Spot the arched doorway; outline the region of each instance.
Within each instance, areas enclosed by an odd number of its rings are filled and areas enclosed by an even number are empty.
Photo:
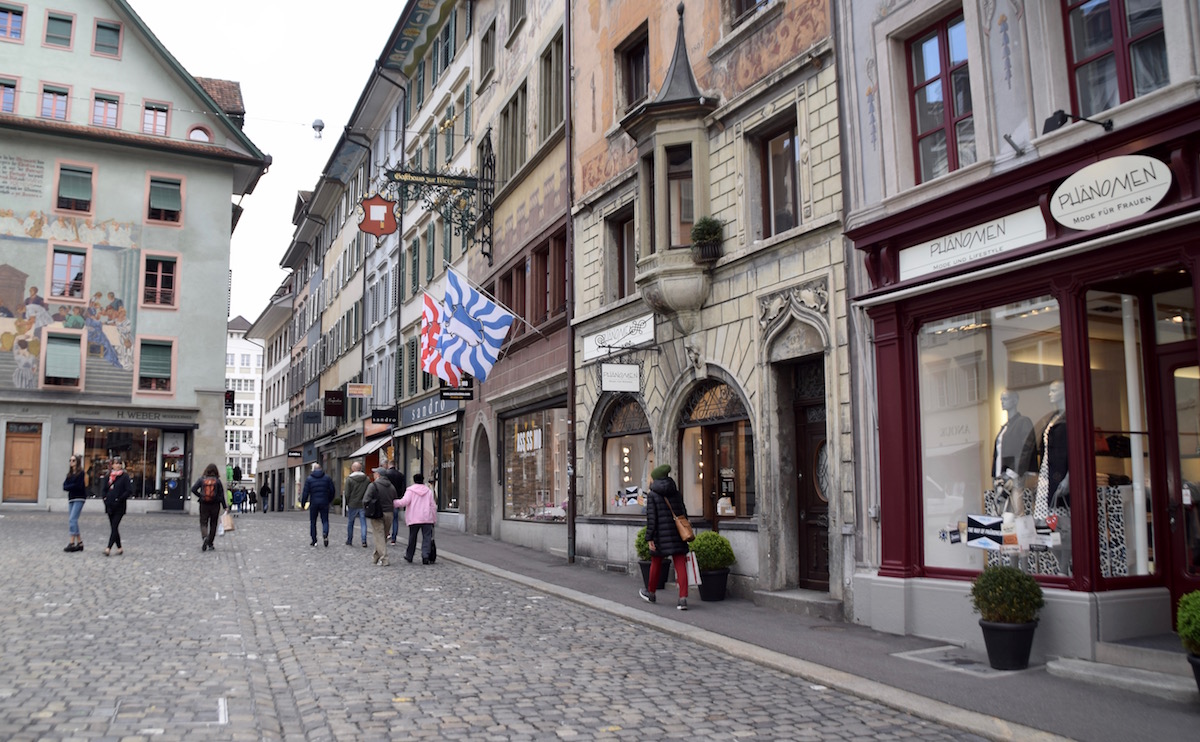
[[[724,518],[752,518],[758,509],[755,469],[754,436],[748,412],[740,396],[734,388],[721,381],[710,379],[699,383],[690,393],[680,412],[678,424],[680,470],[675,478],[685,500],[689,514],[700,514],[712,521],[714,530],[719,530],[719,521]]]

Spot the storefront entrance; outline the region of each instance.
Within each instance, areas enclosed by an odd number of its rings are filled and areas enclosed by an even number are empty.
[[[1166,426],[1167,479],[1166,506],[1166,542],[1165,555],[1166,576],[1174,607],[1181,595],[1200,588],[1200,463],[1200,368],[1193,342],[1192,347],[1183,351],[1160,356],[1164,422]]]
[[[829,492],[823,358],[796,365],[792,379],[797,475],[797,505],[799,573],[799,586],[806,589],[829,591]]]

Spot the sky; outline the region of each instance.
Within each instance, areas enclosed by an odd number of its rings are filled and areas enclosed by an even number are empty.
[[[232,273],[231,318],[242,314],[250,323],[256,320],[287,273],[278,266],[295,230],[291,221],[297,190],[313,190],[405,4],[404,0],[340,0],[335,3],[300,0],[280,3],[257,0],[209,0],[200,4],[165,0],[129,0],[134,9],[161,42],[192,76],[239,81],[246,110],[244,131],[260,150],[272,157],[273,163],[251,194],[241,201],[244,212],[232,236]],[[316,118],[325,121],[324,137],[315,139],[312,123]]]

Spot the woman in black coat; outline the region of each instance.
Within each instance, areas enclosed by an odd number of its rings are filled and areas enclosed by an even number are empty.
[[[107,557],[115,545],[117,555],[124,554],[119,533],[119,524],[126,512],[126,502],[132,491],[132,484],[129,476],[124,470],[123,464],[120,459],[113,459],[109,473],[103,484],[103,499],[105,506],[105,510],[110,522],[110,537],[104,553]]]
[[[646,541],[651,553],[651,563],[649,573],[649,588],[640,589],[641,598],[651,603],[656,602],[655,590],[657,586],[664,556],[670,556],[674,562],[676,578],[679,589],[678,610],[687,610],[688,589],[686,563],[687,545],[679,535],[674,518],[687,515],[684,500],[673,479],[669,477],[671,466],[664,464],[651,471],[652,480],[647,498],[647,508]]]

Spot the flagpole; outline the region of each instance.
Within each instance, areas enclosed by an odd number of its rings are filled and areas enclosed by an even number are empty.
[[[503,308],[516,319],[520,320],[527,328],[545,339],[549,338],[523,317],[501,301],[464,275],[453,269],[451,263],[443,258],[443,264],[446,269],[454,272],[465,282],[481,294],[499,306]]]

